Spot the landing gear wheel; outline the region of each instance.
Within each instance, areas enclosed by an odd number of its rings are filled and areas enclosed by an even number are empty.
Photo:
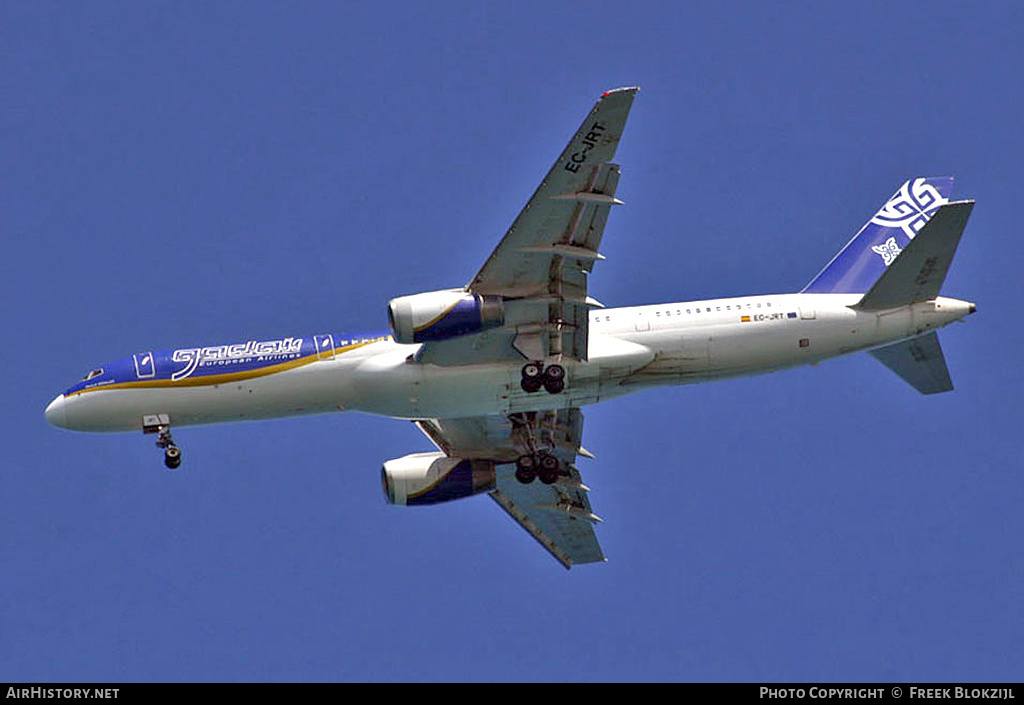
[[[557,394],[563,391],[565,387],[564,379],[545,379],[543,385],[547,392],[551,394]]]
[[[544,384],[540,377],[522,377],[521,384],[522,389],[528,393],[533,393],[539,391]]]
[[[523,366],[521,373],[521,387],[528,393],[532,393],[537,391],[543,386],[542,367],[540,363],[530,362]]]
[[[166,447],[164,460],[165,466],[169,469],[175,469],[179,467],[181,463],[181,451],[176,445],[170,445]]]
[[[177,469],[181,463],[181,451],[174,443],[169,426],[167,416],[163,414],[163,419],[164,423],[158,425],[154,424],[150,425],[146,423],[149,419],[158,420],[156,416],[148,417],[144,417],[143,422],[143,433],[158,433],[155,445],[165,451],[164,458],[164,464],[169,469]]]
[[[539,461],[540,469],[538,474],[542,483],[550,485],[557,481],[559,474],[559,462],[555,457],[546,453],[540,455]]]
[[[542,483],[548,485],[554,484],[558,479],[558,473],[555,471],[547,471],[543,470],[537,475]]]
[[[546,390],[552,394],[557,394],[564,390],[565,386],[565,369],[560,365],[556,364],[552,364],[545,369],[543,373],[543,384]]]
[[[533,482],[537,475],[537,471],[534,460],[532,456],[527,455],[519,458],[516,463],[516,467],[515,476],[518,481],[523,484],[529,484]]]
[[[530,362],[523,366],[521,373],[524,379],[541,377],[542,372],[542,368],[540,363]]]
[[[561,365],[556,364],[552,364],[545,369],[543,373],[545,380],[560,380],[564,379],[565,371]]]

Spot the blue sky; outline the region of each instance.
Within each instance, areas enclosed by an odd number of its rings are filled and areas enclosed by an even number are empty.
[[[0,4],[0,229],[6,252],[0,282],[6,324],[0,575],[0,681],[440,680],[1017,681],[1024,668],[1021,376],[1021,132],[1024,8],[1018,3],[550,3],[91,3]],[[180,430],[183,471],[165,472],[148,436],[71,434],[45,425],[44,405],[91,367],[136,351],[339,330],[380,330],[393,296],[464,284],[476,272],[591,105],[605,88],[642,85],[618,154],[624,175],[590,291],[609,306],[801,289],[906,177],[955,174],[955,195],[978,200],[943,293],[978,302],[979,313],[940,334],[956,391],[923,398],[866,354],[743,381],[650,391],[587,409],[584,443],[598,458],[582,465],[608,563],[564,571],[486,497],[418,510],[386,506],[379,485],[380,461],[430,447],[411,423],[352,414]]]

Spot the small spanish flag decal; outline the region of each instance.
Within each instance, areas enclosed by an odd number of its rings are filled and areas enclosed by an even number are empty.
[[[744,315],[746,316],[741,316],[741,322],[750,322],[751,318],[749,315]]]

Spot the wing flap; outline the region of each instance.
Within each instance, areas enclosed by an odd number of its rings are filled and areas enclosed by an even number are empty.
[[[573,563],[569,554],[563,550],[534,522],[527,513],[523,511],[505,494],[499,490],[491,491],[489,496],[538,542],[546,550],[567,569],[571,568]]]
[[[545,485],[539,482],[523,485],[515,479],[512,465],[498,471],[497,488],[489,494],[505,511],[567,569],[576,564],[606,561],[593,529],[593,523],[600,521],[592,512],[577,471],[570,469],[570,477],[551,485]]]

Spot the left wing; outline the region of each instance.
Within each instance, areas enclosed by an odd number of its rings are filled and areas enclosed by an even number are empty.
[[[573,462],[580,450],[583,416],[578,408],[547,412],[535,412],[510,416],[488,416],[453,419],[429,419],[414,422],[439,449],[450,456],[470,459],[483,458],[497,461],[496,487],[489,495],[566,568],[578,563],[600,562],[605,560],[592,526],[601,520],[592,512],[587,495],[588,490]],[[523,485],[514,476],[514,459],[541,449],[557,458],[564,473],[552,485],[536,481]]]

